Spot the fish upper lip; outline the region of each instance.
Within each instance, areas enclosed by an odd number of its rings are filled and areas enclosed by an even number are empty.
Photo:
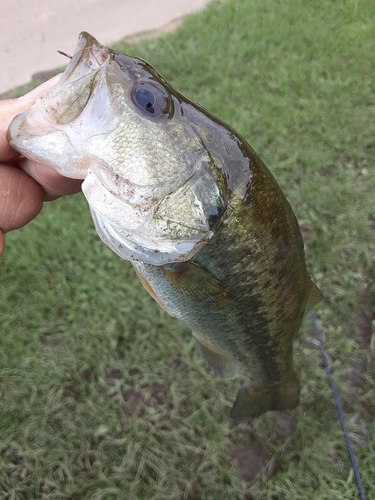
[[[101,67],[111,58],[111,50],[100,44],[96,39],[86,32],[80,32],[79,39],[76,48],[71,60],[61,78],[58,84],[60,86],[69,81],[75,80],[92,72],[96,72]]]

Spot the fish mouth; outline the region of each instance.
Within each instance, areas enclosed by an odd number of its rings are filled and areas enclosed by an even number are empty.
[[[81,114],[93,93],[96,86],[105,86],[105,75],[107,67],[111,59],[111,51],[99,43],[96,39],[86,32],[82,32],[79,36],[76,48],[71,60],[56,87],[48,92],[44,100],[48,111],[49,117],[59,125],[65,125],[71,123]],[[43,107],[43,99],[41,99],[41,104]]]
[[[79,36],[76,48],[71,60],[55,87],[42,94],[38,97],[34,106],[40,111],[40,116],[43,121],[47,121],[52,125],[62,126],[70,124],[82,113],[94,90],[101,80],[105,80],[105,70],[111,58],[111,51],[99,43],[96,39],[86,32],[82,32]],[[27,110],[16,117],[18,120],[13,122],[13,135],[19,135],[23,132],[24,118],[27,123],[27,127],[36,135],[42,134],[44,127],[38,133],[38,120],[34,117],[37,113]]]
[[[82,179],[86,177],[91,160],[80,153],[83,149],[75,150],[74,143],[85,145],[86,137],[94,135],[101,126],[104,134],[115,127],[116,123],[107,121],[105,116],[101,116],[101,124],[95,118],[95,109],[99,104],[88,106],[89,101],[100,94],[99,103],[105,110],[111,105],[111,98],[107,88],[106,77],[107,68],[112,58],[112,51],[99,43],[96,39],[86,32],[81,32],[76,48],[71,60],[56,86],[38,96],[33,107],[16,116],[11,123],[8,129],[7,136],[10,143],[16,150],[33,160],[43,163],[47,163],[62,175],[73,178]],[[85,129],[75,126],[76,121],[79,117],[86,125]],[[66,159],[69,155],[71,159],[68,165]]]
[[[95,72],[109,60],[112,51],[101,44],[91,35],[86,32],[81,32],[79,35],[77,45],[74,53],[70,62],[66,68],[64,73],[61,78],[58,85],[60,86],[65,83],[75,81],[91,73]]]

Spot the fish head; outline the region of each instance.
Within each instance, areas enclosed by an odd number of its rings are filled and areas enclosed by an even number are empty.
[[[157,265],[188,260],[211,239],[227,205],[226,187],[218,168],[200,135],[184,114],[185,97],[174,89],[154,68],[144,61],[105,47],[84,31],[79,37],[75,53],[57,85],[37,98],[35,105],[14,118],[8,130],[8,138],[11,145],[26,157],[52,167],[63,176],[84,180],[82,190],[88,201],[97,232],[103,241],[122,258]]]

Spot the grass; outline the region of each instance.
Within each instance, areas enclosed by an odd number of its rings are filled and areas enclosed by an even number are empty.
[[[296,345],[296,366],[301,378],[301,403],[294,412],[270,413],[246,425],[234,426],[227,417],[239,383],[216,379],[204,366],[186,328],[162,312],[137,281],[131,268],[98,241],[82,195],[47,204],[38,218],[22,230],[6,235],[6,251],[0,263],[0,398],[0,497],[6,499],[107,499],[316,500],[349,500],[359,498],[334,404],[319,352],[309,339],[314,335],[307,319]],[[247,1],[231,0],[212,3],[206,10],[188,17],[183,26],[174,33],[132,45],[117,43],[116,48],[148,60],[175,86],[237,129],[266,161],[289,199],[302,226],[309,269],[326,297],[317,310],[325,344],[341,397],[368,499],[375,498],[374,376],[375,266],[375,207],[373,189],[375,182],[375,67],[372,59],[375,30],[375,5],[372,0]]]

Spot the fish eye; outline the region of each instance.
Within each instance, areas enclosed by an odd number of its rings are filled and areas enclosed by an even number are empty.
[[[135,92],[135,99],[139,106],[150,113],[154,113],[155,111],[154,107],[156,100],[156,98],[154,94],[150,89],[144,88],[140,87],[142,88],[138,88]]]
[[[157,117],[164,114],[171,113],[172,102],[171,99],[165,90],[160,86],[149,81],[147,82],[138,83],[134,88],[132,92],[132,101],[142,112],[153,117]]]

